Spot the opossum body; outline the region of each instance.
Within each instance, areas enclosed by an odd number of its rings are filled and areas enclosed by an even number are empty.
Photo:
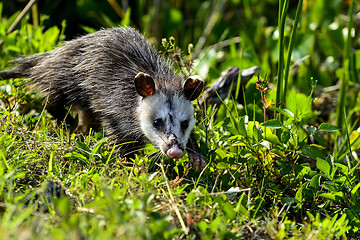
[[[191,101],[196,99],[202,91],[203,81],[197,76],[190,77],[184,82],[182,76],[175,74],[169,63],[159,56],[140,33],[130,27],[105,29],[70,41],[58,48],[48,52],[14,60],[17,66],[13,69],[0,72],[0,79],[24,77],[31,78],[38,87],[48,94],[46,109],[60,122],[65,119],[69,124],[73,119],[68,117],[64,106],[71,106],[79,111],[79,122],[77,130],[85,131],[92,127],[100,125],[104,128],[107,135],[113,137],[121,142],[128,141],[136,141],[141,142],[148,140],[158,149],[170,158],[181,158],[187,147],[190,161],[199,171],[205,167],[205,161],[197,146],[190,137],[194,124],[193,107]]]

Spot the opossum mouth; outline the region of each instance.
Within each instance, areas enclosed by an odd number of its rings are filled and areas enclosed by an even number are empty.
[[[170,148],[165,151],[167,152],[165,152],[168,157],[172,159],[178,159],[182,157],[183,155],[183,151],[177,144],[173,144],[175,145],[170,146]]]

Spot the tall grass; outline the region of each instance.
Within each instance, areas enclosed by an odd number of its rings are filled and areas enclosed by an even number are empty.
[[[294,45],[296,34],[297,29],[300,18],[302,7],[303,0],[299,0],[298,4],[294,21],[294,23],[290,37],[289,46],[288,45],[287,58],[285,64],[284,74],[284,78],[283,82],[284,82],[283,92],[282,99],[281,101],[285,103],[287,92],[288,84],[288,80],[290,69],[291,60],[292,52]]]
[[[278,42],[279,52],[279,56],[277,76],[278,82],[277,80],[276,101],[276,108],[283,108],[282,104],[286,104],[286,98],[290,68],[292,52],[296,35],[296,32],[300,18],[303,0],[299,0],[297,7],[294,23],[290,36],[289,44],[286,46],[285,41],[285,35],[284,31],[289,3],[289,0],[279,0],[278,26],[279,32],[279,38]],[[284,54],[287,47],[286,61],[284,62],[285,57]],[[283,67],[285,63],[285,68]],[[281,120],[281,114],[280,117]]]
[[[279,52],[278,55],[279,59],[278,61],[277,80],[276,107],[278,108],[280,107],[282,96],[284,93],[283,75],[284,55],[285,46],[284,41],[284,33],[285,23],[288,6],[288,0],[279,0],[278,25],[279,36],[278,43]]]
[[[347,26],[347,37],[345,43],[343,54],[343,70],[340,89],[336,111],[336,124],[340,129],[344,130],[344,116],[345,116],[344,112],[346,109],[346,94],[348,91],[348,87],[351,74],[350,75],[351,69],[351,63],[353,60],[351,51],[352,41],[351,31],[352,31],[354,24],[354,0],[351,0],[348,12],[348,18],[349,18]]]

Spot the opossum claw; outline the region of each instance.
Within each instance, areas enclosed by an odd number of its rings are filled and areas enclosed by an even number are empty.
[[[190,167],[194,168],[196,171],[201,172],[206,166],[206,161],[204,155],[202,153],[194,152],[189,152],[188,155]]]

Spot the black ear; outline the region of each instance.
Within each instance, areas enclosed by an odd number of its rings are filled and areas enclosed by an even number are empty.
[[[204,83],[203,85],[203,81],[200,76],[196,75],[194,76],[192,76],[188,77],[184,84],[184,89],[183,87],[184,94],[187,99],[191,101],[195,100],[199,96],[203,89]]]
[[[155,92],[155,84],[153,78],[149,75],[142,72],[139,72],[135,77],[134,79],[135,85],[136,90],[139,95],[145,98],[146,97],[153,95]]]

